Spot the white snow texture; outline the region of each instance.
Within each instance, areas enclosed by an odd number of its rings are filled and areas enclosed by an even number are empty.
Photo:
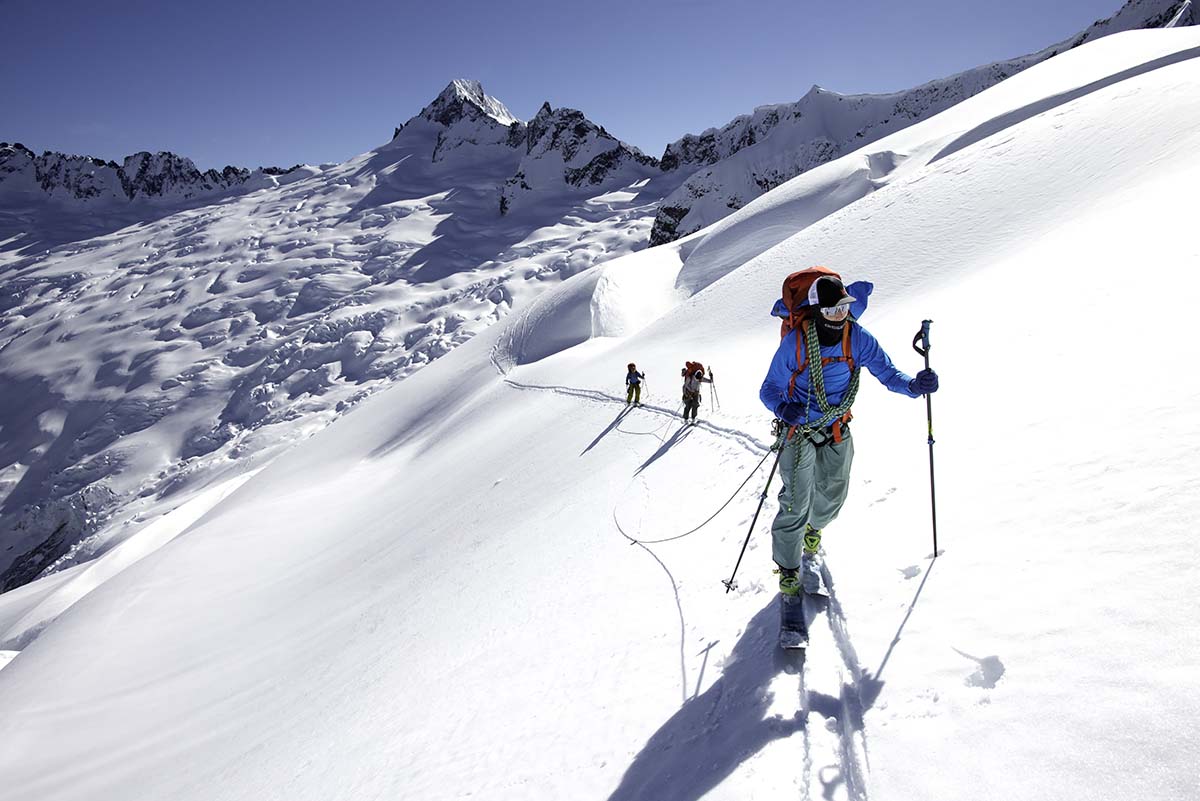
[[[448,127],[416,116],[387,147],[300,180],[59,247],[49,264],[5,260],[0,269],[35,277],[0,353],[8,380],[44,381],[42,400],[24,412],[32,432],[147,422],[119,459],[153,475],[177,437],[222,405],[221,382],[243,381],[219,414],[227,429],[192,434],[193,458],[159,483],[69,566],[0,596],[0,780],[5,798],[46,800],[602,799],[1194,799],[1200,712],[1200,646],[1195,619],[1200,381],[1188,308],[1200,299],[1192,193],[1200,175],[1200,29],[1119,32],[1048,59],[945,110],[784,182],[715,224],[664,246],[640,250],[663,189],[624,160],[610,186],[526,194],[512,212],[466,231],[443,229],[464,206],[495,204],[499,186],[533,152],[494,137],[488,158],[454,147],[461,184],[448,192],[430,155]],[[788,272],[815,263],[876,285],[863,323],[910,375],[923,365],[909,344],[922,319],[932,319],[939,556],[932,554],[926,407],[864,378],[853,421],[856,455],[848,504],[823,537],[832,599],[814,618],[806,657],[780,654],[767,498],[731,594],[724,588],[768,478],[771,436],[757,392],[779,337],[770,309]],[[712,365],[716,381],[695,428],[680,427],[678,373],[686,358]],[[76,394],[97,368],[134,413]],[[625,411],[622,379],[630,360],[648,375],[643,408]],[[105,472],[108,438],[95,434],[79,470]],[[359,376],[406,379],[358,403]],[[481,137],[507,129],[499,104],[473,126]],[[398,340],[421,343],[407,362],[381,363]],[[38,478],[22,463],[5,477],[14,491]],[[239,339],[256,315],[273,323],[263,337]],[[463,254],[427,250],[488,242]]]

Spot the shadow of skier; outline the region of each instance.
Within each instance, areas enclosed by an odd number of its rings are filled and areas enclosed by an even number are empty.
[[[584,455],[594,447],[606,436],[614,429],[618,426],[623,419],[630,411],[632,407],[628,406],[619,411],[617,415],[607,427],[580,453],[580,457]]]
[[[724,666],[722,676],[705,692],[690,699],[653,735],[633,761],[608,801],[697,801],[731,775],[738,766],[774,740],[788,737],[805,727],[800,713],[791,718],[766,717],[773,698],[767,688],[776,674],[786,669],[795,670],[794,657],[777,648],[779,611],[778,599],[773,594],[769,602],[749,623]]]
[[[661,445],[659,449],[635,471],[634,476],[638,475],[656,461],[663,456],[673,447],[684,439],[692,428],[691,426],[684,424],[665,442]]]

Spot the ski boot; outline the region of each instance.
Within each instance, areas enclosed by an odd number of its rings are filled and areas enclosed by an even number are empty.
[[[775,572],[779,574],[779,590],[781,594],[789,596],[795,596],[800,593],[801,583],[799,576],[799,569],[795,568],[784,568],[780,567]]]

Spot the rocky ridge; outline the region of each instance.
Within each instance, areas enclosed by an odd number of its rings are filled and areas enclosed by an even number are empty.
[[[168,152],[149,153],[144,151],[128,156],[119,164],[115,161],[48,151],[38,155],[20,143],[0,142],[0,196],[12,196],[18,193],[36,194],[40,192],[50,199],[66,202],[79,201],[86,205],[96,201],[120,202],[166,200],[197,200],[252,183],[252,178],[258,175],[280,177],[301,169],[301,164],[287,169],[268,167],[256,170],[227,166],[220,171],[213,169],[201,172],[190,159]]]

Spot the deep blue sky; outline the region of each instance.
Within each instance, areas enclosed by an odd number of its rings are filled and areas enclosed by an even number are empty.
[[[454,77],[476,78],[520,119],[532,118],[543,101],[579,109],[613,134],[655,156],[680,135],[723,124],[757,105],[797,100],[813,83],[844,93],[895,91],[988,62],[1036,51],[1116,12],[1123,0],[662,0],[344,0],[314,3],[307,0],[0,0],[0,141],[19,141],[36,151],[53,150],[117,159],[139,150],[171,150],[193,159],[200,168],[338,162],[388,141],[394,127],[419,112]]]

